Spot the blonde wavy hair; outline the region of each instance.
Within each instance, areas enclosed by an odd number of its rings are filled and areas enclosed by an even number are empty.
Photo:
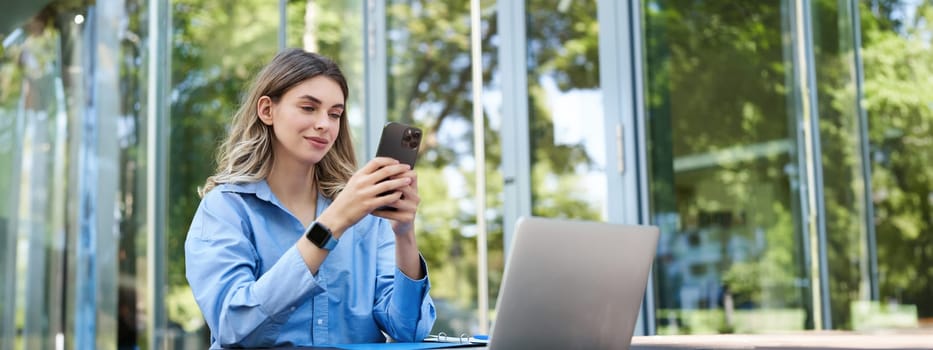
[[[348,85],[344,76],[336,63],[324,56],[299,49],[287,49],[277,54],[269,64],[262,69],[252,82],[237,111],[232,120],[232,128],[218,150],[216,161],[217,167],[214,175],[207,178],[204,186],[197,190],[202,197],[218,185],[226,183],[249,183],[259,181],[267,177],[270,173],[274,158],[272,144],[274,137],[272,126],[262,123],[257,112],[258,100],[263,96],[269,96],[276,104],[286,92],[302,82],[317,76],[325,76],[336,82],[341,88],[345,99],[348,99]],[[334,199],[340,192],[357,168],[346,111],[340,114],[340,128],[334,145],[316,165],[313,172],[314,180],[319,190],[326,198]]]

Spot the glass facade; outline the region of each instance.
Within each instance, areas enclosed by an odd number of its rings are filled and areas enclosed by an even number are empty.
[[[277,3],[266,1],[248,1],[225,3],[193,0],[195,1],[171,1],[171,67],[169,83],[171,93],[169,121],[166,192],[168,205],[163,219],[165,223],[165,265],[166,283],[165,298],[166,318],[165,343],[181,347],[185,344],[210,344],[209,332],[185,277],[184,244],[190,222],[200,201],[197,189],[214,170],[214,150],[226,132],[229,121],[239,104],[242,91],[258,69],[278,51],[279,8]],[[218,33],[238,33],[223,40],[218,40]]]
[[[858,74],[855,31],[858,27],[855,21],[853,4],[846,2],[817,1],[811,4],[813,28],[814,60],[821,146],[826,228],[826,254],[829,282],[830,316],[836,328],[853,329],[852,308],[872,300],[873,295],[877,296],[877,276],[872,271],[872,259],[868,249],[872,240],[868,216],[869,200],[866,179],[870,174],[864,171],[867,160],[862,154],[865,137],[863,130],[863,108],[858,102]]]
[[[474,9],[467,1],[281,1],[127,0],[81,1],[48,0],[11,4],[0,19],[0,211],[0,348],[203,349],[209,342],[207,329],[185,279],[183,243],[205,179],[213,170],[213,153],[250,77],[282,47],[299,47],[335,58],[350,81],[348,112],[359,161],[371,158],[382,122],[401,121],[421,127],[426,135],[417,167],[422,200],[416,233],[430,271],[439,314],[435,332],[478,332],[487,313],[495,321],[495,302],[515,218],[530,215],[658,225],[662,234],[638,334],[761,333],[819,329],[867,331],[933,329],[933,24],[933,4],[913,1],[830,0],[718,1],[645,0],[629,4],[610,0],[501,2],[484,0]],[[479,15],[478,61],[474,61],[470,14]],[[477,281],[478,269],[486,269],[488,280]],[[474,84],[483,88],[480,100],[473,93]]]
[[[102,1],[92,5],[76,1],[18,3],[3,17],[0,91],[2,128],[2,185],[4,196],[2,211],[2,309],[0,313],[0,348],[127,348],[144,341],[147,336],[146,314],[147,242],[145,229],[146,209],[146,110],[147,77],[144,63],[148,56],[147,1]]]
[[[556,9],[551,1],[528,1],[526,6],[528,74],[527,83],[531,169],[532,195],[531,214],[537,216],[606,221],[607,191],[605,141],[601,131],[605,128],[601,103],[604,96],[600,85],[599,68],[597,1],[582,1],[564,2]]]
[[[875,246],[866,250],[876,256],[877,269],[869,269],[878,275],[877,296],[869,303],[852,305],[853,327],[859,329],[883,327],[915,327],[919,323],[910,315],[920,315],[919,324],[928,327],[933,317],[933,248],[933,165],[933,111],[930,75],[933,71],[933,49],[930,44],[933,33],[933,7],[929,3],[910,1],[891,2],[857,2],[858,10],[853,12],[860,27],[861,50],[863,106],[868,126],[865,150],[871,176],[871,223],[867,228],[874,231]]]
[[[788,30],[789,3],[783,2],[753,2],[749,3],[652,1],[645,2],[645,76],[651,215],[653,223],[663,228],[655,267],[658,329],[659,334],[777,331],[813,328],[807,239],[801,227],[799,156],[802,152],[798,134],[792,81],[793,61],[783,40]]]
[[[439,314],[434,329],[451,334],[460,331],[477,332],[479,328],[477,275],[478,263],[477,237],[479,230],[486,230],[489,238],[490,290],[497,291],[503,265],[501,211],[501,176],[498,170],[501,150],[498,134],[499,115],[490,109],[484,109],[485,128],[482,132],[485,140],[485,158],[480,160],[475,157],[473,110],[476,105],[471,92],[473,82],[471,52],[470,4],[466,2],[388,1],[385,6],[386,74],[386,120],[414,125],[426,131],[416,169],[419,173],[419,193],[424,204],[419,208],[416,232],[422,252],[429,266],[432,280],[432,294]],[[489,80],[497,64],[494,43],[497,33],[494,2],[482,1],[481,31],[483,91],[494,101],[496,89]],[[484,218],[487,224],[478,228],[476,193],[478,161],[484,161],[486,182]]]

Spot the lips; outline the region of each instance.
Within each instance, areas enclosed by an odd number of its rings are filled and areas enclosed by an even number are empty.
[[[314,147],[319,148],[323,148],[327,147],[329,142],[326,138],[318,137],[303,137]]]

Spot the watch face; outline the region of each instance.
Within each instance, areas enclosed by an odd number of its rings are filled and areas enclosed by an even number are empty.
[[[306,238],[319,247],[323,247],[331,235],[326,228],[323,227],[316,222],[309,227]]]

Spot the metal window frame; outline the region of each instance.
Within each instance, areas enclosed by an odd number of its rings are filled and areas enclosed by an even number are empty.
[[[502,115],[509,117],[502,118],[500,131],[502,146],[503,206],[503,251],[505,258],[509,255],[515,224],[520,216],[531,215],[531,191],[529,121],[528,106],[526,46],[525,9],[524,1],[501,1],[497,3],[497,17],[500,40],[498,53],[501,70]]]
[[[386,17],[386,5],[384,0],[365,0],[363,12],[364,34],[363,44],[364,48],[364,80],[365,98],[363,102],[365,113],[363,127],[362,151],[363,159],[370,159],[374,157],[376,145],[381,136],[382,126],[387,122],[387,74]]]
[[[864,98],[864,70],[861,53],[862,47],[859,4],[858,0],[845,0],[845,8],[847,19],[851,21],[853,61],[855,76],[855,107],[858,118],[859,142],[861,161],[861,173],[864,184],[862,201],[865,209],[864,222],[866,233],[866,245],[869,262],[868,271],[869,294],[871,300],[878,301],[880,297],[876,233],[874,219],[874,208],[872,198],[871,147],[868,133],[869,129],[867,112],[862,102]]]
[[[146,253],[148,290],[146,297],[148,344],[148,349],[163,349],[166,343],[167,313],[165,302],[167,281],[166,276],[166,222],[168,214],[167,202],[168,186],[168,151],[170,139],[170,93],[169,89],[171,69],[171,35],[172,12],[169,0],[148,0],[148,38],[146,95],[146,204],[145,231],[147,236]]]
[[[802,222],[800,227],[803,235],[806,259],[806,268],[809,272],[814,329],[825,330],[832,329],[826,246],[827,242],[825,219],[825,200],[823,192],[823,181],[819,126],[819,115],[814,54],[813,50],[811,0],[791,0],[788,5],[789,9],[787,18],[790,41],[790,60],[792,76],[788,81],[796,88],[792,90],[793,112],[796,119],[797,151],[798,178],[800,190],[797,194],[800,198]]]
[[[609,221],[642,224],[650,222],[648,204],[644,94],[644,78],[641,21],[643,1],[624,1],[599,0],[601,83],[605,95],[620,98],[604,100],[605,124],[613,127],[606,128],[605,140],[616,140],[618,147],[607,147],[608,166],[620,170],[607,174],[609,197],[608,207]],[[525,1],[498,1],[496,6],[500,40],[498,53],[501,66],[502,92],[502,114],[510,117],[503,119],[500,133],[502,137],[503,204],[504,254],[508,255],[514,233],[514,225],[520,216],[531,214],[530,154],[528,111],[525,11]],[[800,193],[804,207],[804,216],[812,229],[804,228],[806,235],[815,237],[814,264],[817,282],[813,293],[820,306],[814,313],[819,313],[820,327],[831,330],[826,249],[825,209],[822,194],[822,163],[818,156],[820,144],[816,103],[815,78],[809,0],[793,0],[792,5],[790,35],[794,51],[795,85],[803,89],[795,98],[808,100],[806,104],[797,106],[798,126],[805,129],[800,165],[802,170],[809,167],[810,171],[800,177],[804,186]],[[386,121],[385,108],[387,104],[386,13],[385,3],[377,0],[366,0],[364,4],[365,108],[367,112],[364,125],[364,156],[372,157],[373,141],[378,139],[382,124]],[[653,277],[648,285],[636,332],[655,335]],[[869,247],[872,259],[872,296],[877,297],[877,270],[873,229],[870,222]],[[857,52],[858,94],[862,97],[861,86],[863,69]],[[867,131],[864,110],[860,108],[861,132]],[[868,147],[863,137],[862,156],[867,157]],[[856,45],[860,45],[859,30],[854,28]],[[870,175],[869,163],[864,161],[863,172]],[[870,193],[870,177],[866,176],[866,194]]]
[[[119,234],[114,215],[118,165],[118,150],[116,130],[119,113],[119,101],[113,96],[113,91],[118,91],[119,65],[104,64],[120,53],[120,22],[126,16],[119,0],[103,0],[88,9],[87,54],[84,63],[89,98],[80,102],[84,104],[82,117],[77,126],[75,169],[77,173],[77,235],[75,251],[76,273],[72,278],[75,286],[74,319],[75,348],[117,348],[117,250],[115,236]]]
[[[5,248],[0,257],[0,274],[5,282],[0,289],[0,302],[5,303],[0,316],[0,348],[12,349],[16,332],[15,325],[16,296],[17,286],[20,282],[17,276],[16,262],[17,258],[18,224],[19,220],[18,205],[21,190],[19,185],[22,171],[22,153],[24,138],[24,132],[26,123],[24,114],[21,106],[17,108],[15,119],[12,138],[14,142],[11,149],[11,157],[12,167],[7,170],[11,173],[9,187],[10,191],[5,198],[10,212],[6,222],[0,222],[0,237],[3,241],[2,247]]]
[[[650,224],[647,196],[647,176],[645,144],[642,56],[641,50],[642,36],[640,21],[642,1],[629,1],[599,0],[597,5],[599,28],[600,87],[603,91],[604,125],[608,126],[604,130],[605,141],[614,141],[615,147],[607,146],[607,169],[615,169],[606,172],[608,194],[608,222],[632,224]],[[636,335],[656,334],[653,284],[653,274],[650,274],[635,331]]]

